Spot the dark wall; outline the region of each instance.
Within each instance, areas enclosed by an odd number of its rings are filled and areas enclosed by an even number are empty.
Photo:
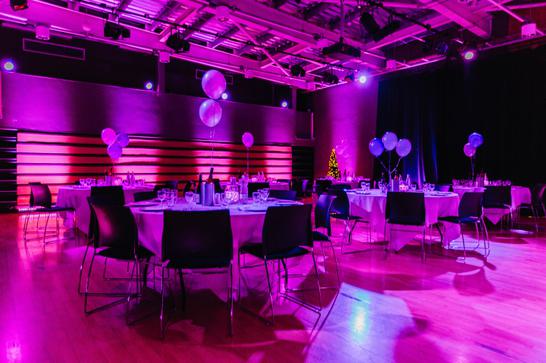
[[[8,128],[98,135],[103,128],[110,127],[127,133],[153,135],[179,139],[210,139],[210,129],[202,124],[199,118],[198,109],[203,98],[171,94],[159,94],[149,91],[26,75],[17,73],[2,73],[2,96],[3,118],[0,122],[0,127]],[[254,134],[256,143],[293,143],[296,132],[296,124],[304,121],[309,118],[309,114],[288,109],[224,101],[220,101],[223,111],[223,116],[220,123],[215,129],[215,140],[240,142],[242,133],[249,131]]]
[[[477,171],[486,171],[490,179],[508,179],[521,184],[529,184],[546,181],[545,159],[546,155],[546,144],[544,140],[546,133],[546,46],[506,54],[482,55],[476,62],[467,64],[457,63],[443,63],[439,67],[426,69],[417,73],[395,75],[382,80],[379,85],[378,134],[391,130],[401,136],[409,138],[413,144],[413,150],[403,164],[404,172],[431,182],[449,182],[453,178],[467,178],[470,174],[470,162],[463,152],[463,147],[470,133],[477,131],[485,137],[484,145],[478,149],[476,161]]]
[[[85,49],[86,57],[84,61],[26,52],[22,50],[23,38],[34,39],[34,33],[25,31],[0,27],[0,59],[9,58],[15,61],[18,73],[20,73],[105,84],[142,89],[147,81],[153,81],[157,86],[157,57],[149,53],[144,53],[123,49],[113,45],[104,44],[76,38],[71,39],[56,37],[51,38],[50,43],[62,44]],[[230,96],[230,100],[238,102],[274,106],[278,107],[283,99],[290,101],[290,87],[258,79],[247,79],[240,75],[225,72],[233,82],[228,85],[227,91]],[[205,96],[201,88],[200,80],[196,76],[197,70],[206,71],[208,67],[178,60],[171,58],[171,62],[165,65],[165,86],[166,92],[201,97]]]
[[[340,171],[367,177],[371,177],[373,165],[373,157],[369,154],[367,145],[375,135],[378,83],[372,79],[363,85],[356,82],[334,87],[314,93],[313,98],[315,142],[315,177],[325,176],[328,170],[328,161],[332,148],[336,149]]]

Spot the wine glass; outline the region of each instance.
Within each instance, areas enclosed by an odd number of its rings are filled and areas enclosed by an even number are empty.
[[[264,188],[263,190],[262,188],[263,195],[263,199],[264,203],[267,202],[268,197],[270,192],[270,189],[266,188]]]
[[[164,189],[159,189],[157,193],[158,198],[160,201],[162,207],[166,198],[166,190]]]
[[[193,206],[194,197],[194,193],[190,191],[189,191],[185,193],[184,197],[186,202],[190,208],[190,210]]]

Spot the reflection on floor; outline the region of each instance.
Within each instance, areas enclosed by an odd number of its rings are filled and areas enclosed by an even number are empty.
[[[546,258],[546,236],[492,232],[491,254],[487,262],[473,256],[463,262],[456,253],[430,255],[424,265],[420,260],[418,246],[407,246],[399,253],[386,257],[382,247],[357,243],[367,240],[366,232],[356,229],[355,244],[369,251],[340,256],[342,284],[340,290],[323,290],[324,308],[319,316],[282,298],[275,302],[277,319],[272,327],[246,313],[236,309],[234,338],[226,336],[225,277],[195,275],[188,278],[188,304],[185,313],[179,308],[173,313],[165,341],[159,340],[159,327],[155,301],[144,301],[139,310],[153,313],[152,317],[130,326],[125,325],[124,304],[89,316],[83,313],[83,298],[76,293],[79,264],[84,252],[83,242],[71,238],[71,231],[65,231],[63,240],[49,244],[43,249],[40,241],[30,241],[26,249],[22,237],[22,219],[16,215],[1,215],[0,220],[0,323],[0,361],[20,362],[174,362],[178,361],[245,362],[499,362],[508,361],[541,362],[546,358],[546,282],[543,265]],[[264,307],[264,270],[262,266],[245,271],[249,290],[245,303],[258,310]],[[334,286],[336,282],[332,257],[327,256],[325,273],[320,252],[321,284]],[[125,286],[120,282],[104,282],[99,269],[92,282],[96,286],[115,289]],[[306,273],[311,266],[309,257],[289,266],[291,273]],[[122,275],[127,272],[127,264],[108,263],[108,274]],[[313,279],[290,278],[289,285],[313,286]],[[311,303],[317,303],[313,291],[300,296]],[[173,294],[178,297],[178,282],[172,281]],[[342,234],[338,225],[335,236]],[[97,298],[93,303],[105,302]],[[178,298],[170,304],[179,304]]]

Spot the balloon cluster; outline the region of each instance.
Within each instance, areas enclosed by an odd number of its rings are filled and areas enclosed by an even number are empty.
[[[101,138],[103,142],[107,145],[107,152],[110,157],[114,162],[118,161],[121,156],[123,152],[124,147],[128,146],[130,140],[128,135],[124,132],[116,133],[113,129],[109,128],[104,128],[101,133]]]
[[[389,180],[393,172],[395,172],[401,160],[411,152],[412,146],[411,142],[406,138],[399,139],[395,133],[388,131],[380,138],[377,137],[372,139],[369,144],[369,152],[378,159],[384,169],[389,174]],[[391,153],[394,149],[399,157],[399,159],[395,167],[391,169]],[[388,163],[388,168],[378,157],[386,150],[389,154]]]
[[[476,132],[473,133],[468,136],[468,142],[464,145],[463,149],[464,153],[467,157],[472,158],[474,157],[476,153],[478,148],[483,144],[484,139],[482,135]]]
[[[411,151],[412,146],[409,140],[403,138],[399,140],[396,134],[392,132],[386,132],[381,139],[376,137],[370,141],[369,146],[370,151],[375,157],[379,157],[385,150],[389,151],[396,149],[396,152],[400,158],[406,157]]]
[[[226,88],[226,80],[222,73],[216,70],[209,70],[204,75],[201,82],[203,91],[210,99],[203,101],[199,108],[199,116],[202,122],[207,126],[211,128],[215,127],[220,122],[222,115],[222,109],[220,105],[216,100],[223,94]]]

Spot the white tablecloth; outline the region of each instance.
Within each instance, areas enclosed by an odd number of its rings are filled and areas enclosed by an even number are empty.
[[[362,217],[365,220],[370,222],[370,227],[379,240],[385,238],[384,233],[385,223],[386,195],[377,190],[371,190],[367,192],[356,191],[347,193],[350,202],[351,214]],[[438,217],[453,216],[458,216],[459,196],[455,193],[438,193],[425,194],[426,223],[427,227],[438,222]],[[394,250],[399,250],[410,241],[418,234],[422,233],[422,227],[400,226],[394,226],[390,234],[387,226],[387,232],[390,242],[390,247]],[[446,246],[460,235],[460,229],[458,225],[450,223],[445,223],[446,231],[444,237],[444,246]],[[399,230],[407,228],[408,232],[404,231]]]
[[[531,196],[531,192],[530,188],[521,186],[511,186],[511,206],[513,211],[523,204],[530,204],[532,199]],[[511,212],[507,209],[491,208],[484,208],[484,217],[486,218],[494,224],[496,224],[501,220],[503,216],[508,214]],[[461,196],[466,192],[483,192],[485,189],[485,187],[468,187],[456,186],[452,189]]]
[[[60,187],[58,191],[57,200],[57,205],[61,207],[67,207],[74,208],[76,216],[75,226],[83,232],[88,233],[90,217],[90,211],[87,199],[90,195],[91,191],[90,187],[69,186],[65,187]],[[146,186],[142,187],[124,187],[125,202],[129,203],[134,201],[134,194],[138,192],[149,191],[153,190],[153,186]],[[67,215],[65,219],[65,224],[68,228],[73,226],[69,225],[73,219],[71,215]]]

